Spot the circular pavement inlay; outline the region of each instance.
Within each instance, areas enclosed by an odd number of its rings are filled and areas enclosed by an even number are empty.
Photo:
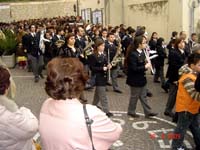
[[[173,123],[169,121],[158,117],[146,118],[145,119],[144,114],[138,113],[137,114],[141,116],[138,118],[134,118],[134,119],[127,116],[126,112],[115,111],[111,111],[114,113],[114,117],[111,118],[112,120],[121,124],[123,129],[123,132],[119,140],[114,143],[111,148],[113,150],[170,150],[171,148],[171,144],[172,140],[176,138],[180,138],[180,136],[173,133],[173,131],[175,128],[176,124]],[[189,149],[192,149],[194,146],[194,144],[192,136],[190,132],[187,132],[184,142],[185,146]]]

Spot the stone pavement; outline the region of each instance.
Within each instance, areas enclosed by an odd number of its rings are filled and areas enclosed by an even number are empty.
[[[140,118],[134,119],[127,117],[126,113],[128,105],[129,97],[129,89],[125,82],[125,78],[119,78],[119,83],[120,87],[123,92],[122,94],[114,93],[111,86],[108,86],[108,90],[107,94],[109,101],[110,110],[115,113],[113,118],[111,119],[122,124],[123,132],[121,138],[112,146],[112,150],[169,150],[170,148],[171,139],[178,138],[178,135],[173,135],[172,132],[175,126],[171,121],[169,117],[164,116],[163,112],[167,101],[168,95],[160,88],[160,84],[151,82],[153,81],[152,75],[148,74],[148,87],[151,91],[153,93],[153,97],[149,98],[149,102],[152,107],[154,112],[159,112],[158,116],[151,119],[145,118],[143,114],[143,110],[139,101],[138,100],[137,112],[140,116]],[[44,88],[44,83],[45,79],[40,79],[39,83],[35,83],[33,78],[32,73],[28,73],[26,70],[22,70],[15,68],[17,69],[11,69],[13,76],[17,86],[16,103],[20,106],[25,106],[31,109],[34,114],[38,117],[41,105],[48,96],[46,94]],[[192,149],[194,146],[193,140],[189,132],[186,136],[184,143],[188,148]],[[85,94],[90,104],[93,98],[94,90],[86,91]]]

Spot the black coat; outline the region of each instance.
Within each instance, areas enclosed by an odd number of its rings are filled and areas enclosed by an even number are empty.
[[[167,55],[166,54],[165,48],[164,48],[161,46],[157,46],[156,51],[157,51],[158,57],[155,58],[155,67],[157,68],[165,66],[164,65],[164,59],[165,59]]]
[[[169,69],[168,76],[170,83],[173,83],[174,81],[178,81],[179,78],[178,71],[181,67],[183,65],[184,65],[185,60],[185,56],[184,52],[183,54],[179,51],[181,50],[175,50],[171,52],[168,57],[169,57]]]
[[[44,41],[45,49],[44,56],[51,59],[52,57],[53,59],[54,54],[53,56],[53,52],[52,43],[53,45],[52,40],[48,40],[50,41]]]
[[[39,47],[40,36],[39,32],[38,34],[37,32],[35,36],[30,35],[32,34],[30,32],[27,37],[27,44],[26,42],[27,46],[26,44],[27,48],[26,46],[27,50],[27,53],[31,54],[32,56],[37,57],[40,55],[42,55],[42,52]]]
[[[156,50],[157,41],[156,41],[152,39],[149,41],[149,46],[151,50]]]
[[[90,54],[89,61],[90,67],[93,75],[95,75],[95,82],[96,86],[106,86],[107,80],[107,71],[105,71],[104,72],[103,67],[107,66],[107,59],[105,55],[100,55],[92,54],[91,56]]]
[[[131,42],[132,44],[133,40],[133,37],[129,35],[125,35],[122,40],[122,48],[125,49],[125,54],[127,50],[127,49]]]
[[[82,52],[83,50],[86,46],[86,41],[85,43],[86,39],[83,37],[82,37],[79,39],[76,35],[75,40],[76,38],[75,43],[75,47],[80,49]]]
[[[85,59],[84,58],[80,56],[82,54],[80,49],[78,48],[74,48],[77,50],[75,52],[72,50],[73,49],[67,46],[66,47],[60,50],[59,55],[59,56],[64,57],[66,57],[79,58],[82,63],[86,62],[85,61]]]
[[[184,47],[185,56],[188,57],[191,53],[189,44],[185,41],[184,40],[185,44],[185,49]]]
[[[171,65],[169,65],[171,62],[172,57],[173,53],[175,50],[176,49],[172,47],[168,47],[171,49],[169,49],[168,60],[168,66],[166,74],[166,78],[169,78],[169,74],[171,73],[169,73],[171,69],[170,70]]]
[[[147,82],[146,77],[145,70],[146,72],[145,65],[145,57],[144,52],[140,53],[137,51],[131,51],[127,59],[127,78],[126,83],[131,86],[140,87],[141,87],[145,86]]]

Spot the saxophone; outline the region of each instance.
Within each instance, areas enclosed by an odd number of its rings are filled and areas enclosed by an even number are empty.
[[[124,58],[124,57],[121,56],[122,52],[122,46],[119,40],[117,40],[117,45],[118,45],[116,54],[115,55],[113,58],[112,62],[111,60],[111,64],[114,68],[119,62],[123,62]]]

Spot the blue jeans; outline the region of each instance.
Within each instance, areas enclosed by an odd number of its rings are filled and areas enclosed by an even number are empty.
[[[172,148],[173,150],[177,150],[179,148],[183,147],[183,143],[184,137],[188,128],[190,129],[193,135],[194,141],[196,145],[196,150],[200,150],[200,128],[198,124],[198,114],[195,114],[195,115],[188,112],[178,112],[178,118],[177,127],[175,129],[174,133],[175,135],[179,135],[179,138],[175,139],[173,139],[172,144]]]

